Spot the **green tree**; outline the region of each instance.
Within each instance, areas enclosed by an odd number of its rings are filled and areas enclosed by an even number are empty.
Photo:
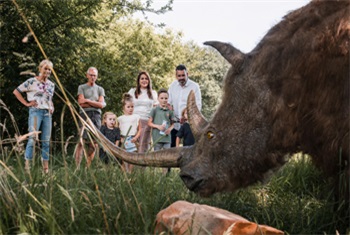
[[[33,37],[29,35],[27,44],[21,41],[29,32],[28,28],[21,16],[20,12],[27,17],[29,23],[49,58],[54,64],[54,68],[60,80],[67,92],[75,96],[77,87],[84,79],[86,69],[96,61],[100,62],[102,58],[109,58],[114,52],[99,47],[98,42],[93,40],[97,36],[95,32],[105,29],[111,21],[131,14],[136,11],[149,12],[160,14],[170,9],[171,1],[158,10],[151,8],[151,1],[138,1],[112,0],[107,2],[100,0],[83,0],[61,1],[39,0],[34,1],[16,0],[20,10],[16,8],[14,1],[7,0],[0,2],[1,57],[0,78],[1,78],[0,97],[10,107],[20,126],[21,133],[26,132],[26,122],[27,116],[26,109],[17,102],[11,102],[15,99],[11,92],[30,75],[19,76],[21,72],[26,71],[37,72],[37,66],[43,57]],[[61,110],[64,104],[57,96],[62,94],[57,88],[57,95],[54,99],[56,110]],[[95,19],[103,10],[109,10],[109,17],[99,21]],[[60,120],[60,112],[55,112],[53,120]],[[0,115],[1,123],[7,115]],[[68,127],[71,132],[75,129]],[[100,74],[105,77],[104,71]],[[67,126],[72,126],[70,121]]]
[[[174,69],[175,65],[174,59],[177,48],[181,48],[181,38],[169,31],[164,34],[157,34],[154,27],[148,23],[128,18],[111,23],[107,30],[99,32],[100,37],[96,39],[99,46],[95,49],[98,53],[99,63],[105,64],[101,66],[104,76],[100,82],[106,90],[107,98],[107,109],[112,110],[121,115],[121,98],[123,93],[129,91],[129,89],[136,86],[136,79],[139,71],[146,70],[151,75],[154,90],[168,86],[165,76]]]
[[[200,83],[203,99],[203,114],[209,118],[215,110],[215,106],[220,102],[222,78],[228,67],[224,59],[211,49],[201,47],[192,43],[182,43],[182,33],[175,33],[168,28],[162,33],[156,33],[156,26],[149,22],[131,19],[131,14],[136,11],[149,12],[160,14],[170,9],[171,1],[159,10],[151,9],[151,2],[128,1],[114,0],[110,1],[94,0],[57,1],[41,0],[33,1],[18,0],[21,11],[27,17],[29,22],[46,53],[53,62],[56,73],[73,104],[78,85],[86,82],[85,74],[88,67],[93,66],[97,67],[99,71],[99,78],[98,83],[105,88],[107,105],[105,109],[121,114],[121,95],[136,85],[136,78],[139,70],[145,70],[150,73],[155,91],[162,87],[167,88],[174,79],[176,65],[183,63],[189,68],[191,78]],[[10,108],[16,118],[22,134],[26,132],[27,124],[27,113],[25,107],[14,101],[13,90],[28,77],[28,72],[37,72],[36,67],[43,57],[34,39],[30,35],[27,43],[23,43],[22,39],[28,34],[28,29],[12,1],[0,1],[1,59],[1,89],[0,94],[1,98]],[[57,124],[53,131],[59,137],[62,123],[65,136],[76,134],[76,128],[69,111],[63,108],[64,102],[59,98],[63,93],[58,89],[54,100],[56,110],[53,119]],[[61,124],[61,110],[66,110]],[[5,119],[7,115],[0,115],[1,123]],[[22,76],[18,75],[23,71],[28,71]]]

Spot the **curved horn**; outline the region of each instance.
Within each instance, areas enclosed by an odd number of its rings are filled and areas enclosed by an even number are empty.
[[[198,139],[201,131],[204,128],[208,125],[208,121],[205,118],[201,113],[198,108],[196,104],[194,91],[192,90],[191,90],[188,97],[187,102],[187,107],[188,117],[192,132],[196,140]]]
[[[96,135],[102,143],[101,144],[105,151],[109,152],[112,155],[126,162],[137,165],[141,166],[164,167],[179,167],[179,160],[178,162],[179,157],[186,153],[190,148],[182,148],[180,147],[146,153],[142,153],[128,152],[118,147],[107,139],[98,129]]]
[[[90,119],[85,120],[87,121],[82,120],[85,126],[91,131],[101,144],[105,151],[106,151],[117,158],[129,163],[141,166],[160,167],[180,167],[180,163],[183,162],[186,157],[190,155],[193,150],[194,146],[173,148],[157,151],[145,153],[126,152],[124,149],[118,147],[107,139],[95,126]]]
[[[205,44],[203,45],[208,45],[213,47],[220,52],[220,53],[232,66],[235,70],[240,70],[245,58],[245,54],[243,53],[239,50],[234,47],[230,44],[217,41],[208,41],[203,43]]]

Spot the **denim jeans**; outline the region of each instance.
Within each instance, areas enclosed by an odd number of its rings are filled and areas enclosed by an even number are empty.
[[[42,160],[49,160],[50,142],[51,133],[52,125],[52,116],[49,111],[50,110],[43,109],[29,108],[28,131],[29,132],[31,132],[37,130],[41,130],[41,135],[40,133],[41,138],[42,156]],[[29,138],[26,146],[25,157],[26,160],[31,160],[33,157],[33,150],[35,142],[34,139],[35,135],[31,135]],[[36,124],[35,122],[36,119]]]

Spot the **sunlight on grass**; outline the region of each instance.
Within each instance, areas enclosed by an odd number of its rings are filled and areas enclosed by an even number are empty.
[[[84,160],[80,169],[76,170],[72,149],[67,151],[67,147],[62,147],[62,154],[57,150],[50,160],[50,171],[48,175],[42,173],[40,156],[36,155],[30,172],[25,171],[24,166],[23,153],[16,150],[19,145],[15,142],[1,143],[0,169],[0,192],[1,196],[0,205],[1,211],[0,234],[14,234],[18,233],[39,234],[153,234],[156,216],[158,212],[178,200],[184,200],[195,203],[205,204],[225,209],[255,222],[275,227],[289,234],[333,234],[337,231],[348,234],[349,211],[344,204],[340,204],[334,214],[334,200],[332,190],[328,181],[312,164],[309,157],[300,153],[293,156],[283,169],[275,174],[267,184],[260,184],[232,193],[216,194],[209,198],[201,198],[188,190],[182,182],[179,176],[179,169],[173,169],[167,177],[160,168],[136,167],[132,174],[126,174],[121,168],[118,162],[111,157],[112,163],[106,166],[96,157],[89,170],[85,168]],[[2,133],[6,133],[4,124],[1,124]],[[12,139],[8,132],[5,139]]]

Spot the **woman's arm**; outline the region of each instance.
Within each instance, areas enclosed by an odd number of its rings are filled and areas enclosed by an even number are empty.
[[[13,92],[13,93],[20,102],[27,107],[35,107],[37,106],[37,102],[35,100],[28,102],[24,99],[21,93],[16,89]]]

